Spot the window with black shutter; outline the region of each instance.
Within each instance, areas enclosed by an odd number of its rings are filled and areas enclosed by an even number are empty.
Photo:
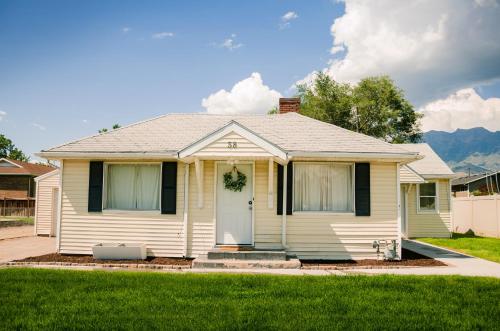
[[[356,216],[370,216],[371,209],[370,192],[370,163],[356,163],[355,168],[355,202]]]
[[[88,212],[102,212],[102,203],[103,181],[103,161],[91,161],[89,167],[89,178],[88,201]]]

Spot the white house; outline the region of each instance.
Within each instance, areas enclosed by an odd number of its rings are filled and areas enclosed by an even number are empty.
[[[239,115],[169,114],[42,151],[39,156],[61,162],[61,202],[57,229],[58,235],[57,248],[60,253],[75,254],[91,254],[93,245],[100,243],[140,242],[146,244],[148,256],[193,257],[206,253],[217,246],[248,246],[258,249],[284,250],[301,258],[328,259],[351,259],[374,258],[376,254],[372,246],[374,240],[396,240],[400,245],[402,236],[407,234],[400,209],[401,189],[400,171],[408,164],[420,158],[419,152],[402,145],[395,145],[297,114],[299,99],[281,99],[280,104],[281,113],[274,115]]]

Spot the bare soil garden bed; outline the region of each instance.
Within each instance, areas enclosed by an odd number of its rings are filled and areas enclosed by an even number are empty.
[[[137,264],[160,265],[190,266],[192,262],[192,259],[182,258],[151,257],[144,260],[101,260],[95,259],[90,255],[66,255],[53,253],[39,256],[29,257],[21,260],[17,260],[14,262],[37,262],[41,263],[46,262],[58,262],[82,264],[87,264],[91,263],[100,264]]]
[[[440,261],[431,258],[406,249],[402,249],[402,260],[389,261],[372,259],[356,260],[301,260],[302,268],[307,269],[332,269],[355,268],[366,268],[373,267],[371,268],[412,267],[423,267],[446,266],[446,264]]]

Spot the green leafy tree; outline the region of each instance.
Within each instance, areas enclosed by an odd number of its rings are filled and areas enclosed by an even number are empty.
[[[279,114],[279,108],[276,106],[274,107],[270,110],[269,110],[267,114],[270,115]]]
[[[101,128],[103,129],[99,129],[98,132],[100,134],[105,133],[109,131],[107,128]],[[112,130],[113,130],[117,129],[121,127],[119,124],[115,124],[112,126]]]
[[[6,137],[2,134],[0,134],[0,158],[8,158],[21,161],[25,161],[25,162],[29,161],[29,157],[25,155],[22,151],[15,146],[11,140]]]
[[[419,124],[420,114],[416,112],[410,102],[405,99],[403,91],[395,85],[388,76],[370,77],[363,79],[355,86],[339,83],[324,73],[317,73],[312,85],[298,85],[298,94],[301,99],[301,114],[348,129],[386,140],[393,143],[416,142],[420,141],[422,134]]]
[[[353,89],[354,110],[353,115],[353,120],[356,131],[395,143],[416,142],[421,141],[422,133],[420,129],[419,121],[422,115],[416,112],[410,102],[405,98],[402,90],[396,86],[392,80],[387,76],[380,76],[376,77],[369,77],[361,80]]]
[[[301,114],[326,122],[340,126],[347,129],[353,129],[352,116],[353,99],[352,98],[352,90],[350,85],[338,83],[324,73],[317,73],[313,86],[302,85],[298,86],[298,93],[301,100]]]

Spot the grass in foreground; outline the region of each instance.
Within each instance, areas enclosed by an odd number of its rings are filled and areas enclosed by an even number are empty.
[[[435,245],[444,247],[470,255],[496,262],[500,263],[500,239],[484,237],[482,237],[466,234],[453,233],[452,238],[418,238],[418,240]]]
[[[50,270],[36,269],[2,269],[0,273],[0,328],[13,329],[206,329],[214,330],[241,329],[491,329],[498,328],[500,280],[491,278],[388,276],[317,277],[209,274],[166,274],[158,273]]]

